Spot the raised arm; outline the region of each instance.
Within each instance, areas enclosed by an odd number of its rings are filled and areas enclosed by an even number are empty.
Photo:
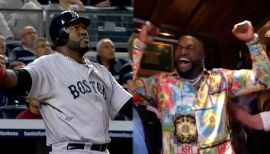
[[[254,33],[253,27],[250,21],[245,21],[235,25],[232,31],[236,38],[245,42],[249,48],[250,53],[252,62],[252,70],[246,70],[234,71],[233,75],[231,75],[232,82],[231,87],[232,92],[233,96],[241,95],[249,93],[256,91],[267,89],[270,87],[270,65],[269,60],[262,46],[259,44],[258,35]]]
[[[140,66],[140,62],[143,54],[144,49],[145,49],[147,44],[151,44],[152,43],[154,39],[153,37],[159,33],[159,29],[148,21],[141,27],[141,30],[137,39],[136,37],[133,42],[133,50],[132,54],[133,62],[132,66],[133,70],[133,78],[134,80],[137,76],[137,73]]]

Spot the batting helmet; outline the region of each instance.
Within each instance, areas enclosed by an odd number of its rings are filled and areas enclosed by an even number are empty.
[[[49,31],[52,43],[55,47],[60,46],[62,46],[66,44],[68,40],[69,36],[68,32],[64,29],[68,26],[80,23],[82,23],[87,26],[90,24],[90,19],[85,17],[79,17],[79,16],[76,12],[69,10],[68,11],[64,11],[59,14],[54,15],[54,17],[53,17],[49,27]]]

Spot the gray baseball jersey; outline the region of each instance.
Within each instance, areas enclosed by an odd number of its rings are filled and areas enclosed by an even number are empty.
[[[109,123],[110,117],[113,118],[121,108],[131,97],[131,95],[123,89],[121,85],[118,84],[111,74],[104,66],[88,61],[84,64],[80,64],[69,58],[57,52],[56,53],[39,58],[25,68],[30,74],[32,78],[32,86],[28,96],[41,102],[41,113],[46,127],[47,143],[49,145],[61,142],[87,142],[101,144],[110,142],[109,132]]]

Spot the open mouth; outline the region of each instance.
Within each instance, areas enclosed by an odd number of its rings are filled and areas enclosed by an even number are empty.
[[[183,64],[189,64],[190,62],[191,61],[185,58],[180,58],[178,61],[178,63]]]
[[[191,65],[191,61],[188,59],[184,58],[180,58],[177,62],[178,66],[178,69],[182,71],[186,71],[190,69]]]

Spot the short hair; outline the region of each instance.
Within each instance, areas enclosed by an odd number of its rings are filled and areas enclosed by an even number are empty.
[[[24,65],[26,64],[21,61],[12,61],[11,63],[10,61],[8,68],[14,70],[15,67],[19,65]]]
[[[184,31],[183,33],[179,35],[179,39],[184,36],[191,36],[198,40],[201,44],[203,47],[204,49],[204,40],[202,36],[197,33],[188,31]]]
[[[40,37],[36,39],[33,45],[33,49],[36,49],[37,48],[37,44],[40,42],[46,41],[50,42],[49,41],[47,38],[43,37]]]
[[[107,38],[102,38],[104,39],[99,40],[96,46],[96,50],[98,51],[103,43],[106,42],[110,42],[113,46],[114,44],[114,43],[111,39]]]

